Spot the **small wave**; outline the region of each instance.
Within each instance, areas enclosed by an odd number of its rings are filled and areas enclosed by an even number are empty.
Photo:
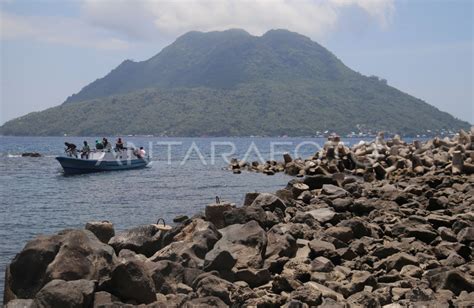
[[[9,154],[6,156],[10,158],[14,158],[23,157],[21,155],[15,154]]]

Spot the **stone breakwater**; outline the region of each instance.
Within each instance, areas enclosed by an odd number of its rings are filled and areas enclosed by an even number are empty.
[[[286,158],[282,171],[299,176],[291,180],[286,187],[273,193],[248,193],[242,206],[221,202],[209,205],[204,212],[189,218],[180,216],[173,228],[157,224],[145,225],[117,234],[111,222],[90,222],[81,230],[65,230],[54,235],[38,237],[27,244],[6,269],[5,302],[7,307],[131,307],[136,304],[145,307],[312,307],[472,307],[474,303],[474,177],[471,173],[474,134],[463,133],[450,140],[433,139],[423,144],[406,144],[397,139],[364,144],[351,149],[340,147],[336,140],[316,156],[305,161]]]
[[[273,175],[278,172],[284,172],[292,176],[302,177],[306,175],[314,175],[318,174],[327,175],[342,173],[363,176],[365,181],[370,182],[376,179],[380,180],[401,175],[420,175],[442,169],[447,169],[448,174],[474,173],[474,127],[469,134],[462,131],[452,139],[447,138],[441,139],[435,138],[423,143],[418,141],[408,144],[398,136],[385,141],[382,133],[372,142],[361,142],[350,148],[340,142],[339,137],[331,137],[324,147],[313,156],[306,159],[294,159],[288,154],[283,155],[284,161],[268,161],[262,164],[257,161],[249,162],[233,159],[229,167],[235,174],[240,174],[242,170],[260,172],[269,175]]]

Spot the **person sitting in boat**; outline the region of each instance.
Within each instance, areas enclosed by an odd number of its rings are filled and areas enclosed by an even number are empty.
[[[65,151],[67,155],[72,157],[73,155],[76,159],[78,157],[77,154],[77,147],[76,145],[71,143],[66,142],[64,143],[66,147]]]
[[[107,138],[104,137],[102,142],[105,150],[110,151],[112,148],[111,144],[108,142]]]
[[[89,155],[91,150],[90,149],[89,145],[88,145],[87,141],[84,141],[84,144],[81,151],[81,158],[89,159]]]
[[[100,140],[96,140],[96,141],[95,145],[97,150],[102,150],[104,149],[104,145],[100,142],[98,141]]]
[[[146,152],[143,147],[140,147],[139,153],[139,157],[142,158],[144,158],[146,154]]]
[[[124,150],[124,144],[121,138],[118,138],[117,142],[116,143],[116,149],[117,151],[121,151]]]

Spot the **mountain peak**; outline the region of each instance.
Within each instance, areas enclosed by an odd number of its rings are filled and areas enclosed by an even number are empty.
[[[223,31],[202,32],[194,31],[186,33],[155,56],[145,61],[137,62],[126,60],[104,77],[89,84],[78,93],[68,98],[63,106],[27,116],[17,121],[8,122],[0,131],[6,134],[117,134],[163,134],[179,136],[206,135],[310,135],[317,131],[333,130],[343,133],[357,131],[360,127],[404,133],[467,127],[467,123],[459,121],[416,98],[387,85],[376,78],[370,78],[355,72],[346,66],[329,51],[307,37],[284,29],[271,30],[260,36],[254,36],[241,29],[231,29]],[[63,119],[62,123],[51,119]]]

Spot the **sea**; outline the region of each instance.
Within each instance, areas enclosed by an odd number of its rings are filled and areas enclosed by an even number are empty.
[[[112,222],[117,233],[136,226],[155,223],[161,217],[168,224],[172,224],[173,218],[179,215],[191,216],[205,209],[206,205],[215,202],[217,196],[220,200],[242,205],[246,192],[273,192],[284,187],[291,178],[283,173],[278,173],[272,176],[244,171],[240,174],[234,174],[226,168],[231,158],[243,159],[250,162],[256,160],[265,161],[271,159],[282,160],[282,154],[287,151],[294,157],[306,158],[314,154],[327,140],[323,138],[267,138],[263,137],[233,138],[163,138],[149,136],[135,137],[122,137],[130,146],[143,147],[151,158],[151,164],[144,169],[65,176],[55,157],[64,154],[64,142],[74,143],[80,148],[84,140],[93,145],[99,137],[18,137],[0,136],[0,295],[3,299],[5,268],[29,241],[40,235],[53,234],[63,229],[83,228],[88,221],[108,220]],[[21,157],[23,152],[39,152],[41,157]],[[347,144],[358,143],[361,139],[342,139]],[[108,140],[114,144],[116,138],[108,136]]]

